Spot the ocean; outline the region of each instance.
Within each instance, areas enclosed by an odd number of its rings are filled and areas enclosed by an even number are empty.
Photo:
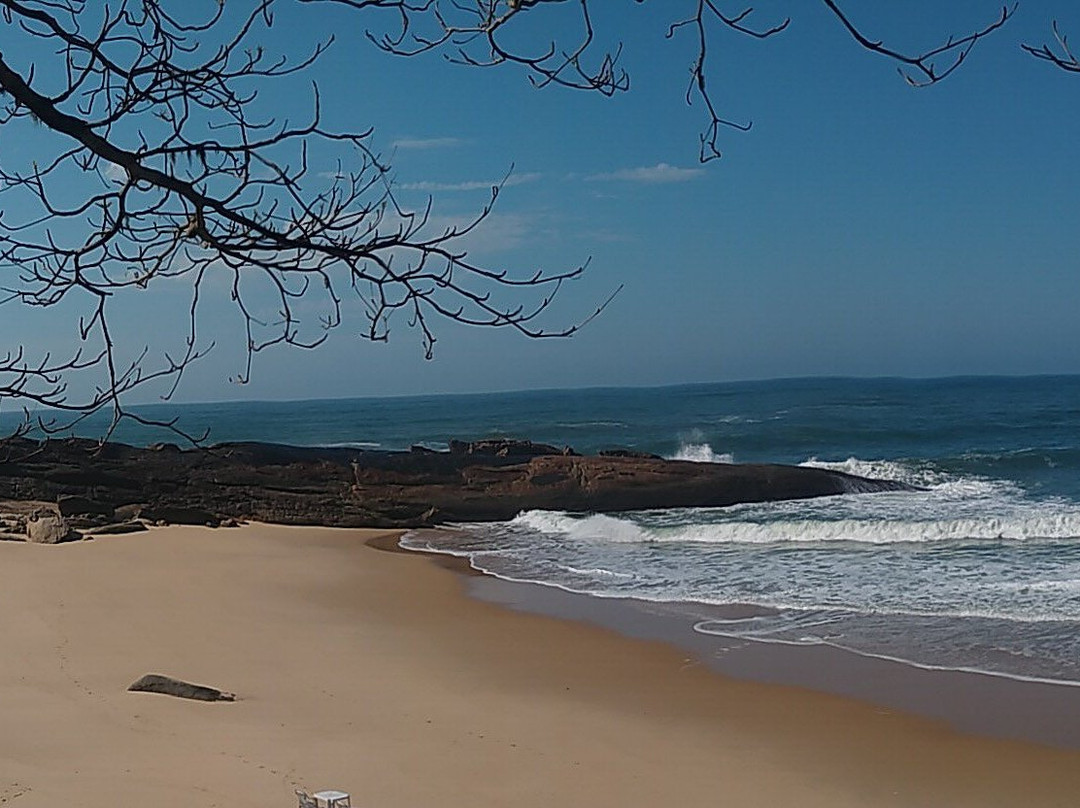
[[[307,445],[406,450],[412,444],[444,449],[448,440],[506,436],[571,446],[583,453],[620,446],[698,463],[773,462],[819,466],[910,483],[923,490],[907,493],[854,494],[803,501],[615,514],[529,511],[503,523],[453,525],[450,530],[407,534],[403,547],[465,557],[476,570],[508,580],[534,583],[598,597],[678,605],[697,633],[753,643],[824,645],[931,669],[974,671],[1018,679],[1080,685],[1080,377],[905,379],[797,379],[637,389],[596,389],[299,402],[153,406],[144,414],[177,416],[188,430],[211,429],[210,441],[258,440]],[[166,437],[149,432],[122,430],[116,439],[145,444]]]

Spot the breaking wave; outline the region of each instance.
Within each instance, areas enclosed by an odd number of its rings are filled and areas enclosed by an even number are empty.
[[[674,454],[670,455],[665,459],[704,463],[723,463],[730,464],[734,462],[733,454],[729,453],[716,453],[708,443],[682,443]]]
[[[1080,508],[1062,505],[1055,512],[1035,505],[1008,514],[950,518],[898,520],[894,519],[858,517],[825,519],[804,517],[761,521],[757,519],[719,519],[679,525],[649,524],[648,520],[602,515],[581,516],[560,512],[530,511],[520,515],[509,524],[553,536],[562,536],[579,540],[615,542],[677,542],[747,544],[854,542],[873,544],[961,541],[1017,541],[1080,538]]]

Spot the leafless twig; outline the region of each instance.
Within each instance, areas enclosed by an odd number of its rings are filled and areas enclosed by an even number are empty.
[[[389,33],[367,33],[374,43],[389,52],[408,57],[439,50],[450,62],[473,66],[515,65],[524,69],[534,87],[554,85],[611,95],[630,89],[630,77],[623,65],[623,42],[603,46],[592,11],[598,8],[597,0],[299,0],[305,3],[334,3],[357,9],[394,10],[396,23]],[[703,163],[720,157],[719,140],[724,130],[748,131],[752,126],[720,111],[707,65],[708,57],[718,46],[716,37],[729,32],[763,41],[787,30],[792,20],[785,18],[758,27],[750,23],[756,9],[748,6],[728,12],[720,0],[661,0],[668,18],[667,39],[676,39],[685,30],[691,43],[690,78],[686,93],[687,102],[701,101],[707,120],[700,138],[699,158]],[[1018,6],[1004,6],[996,19],[967,35],[947,38],[945,42],[923,52],[908,54],[865,34],[835,0],[821,0],[861,47],[900,63],[899,72],[913,87],[934,84],[955,72],[979,42],[1005,25]],[[552,29],[569,30],[571,15],[576,23],[570,41],[538,41],[529,31],[540,30],[541,13],[558,23]],[[618,0],[604,0],[614,7]],[[648,0],[632,0],[638,6]]]
[[[234,379],[247,383],[255,354],[280,344],[313,349],[341,324],[349,297],[359,301],[366,318],[362,335],[377,342],[387,339],[395,313],[404,312],[430,357],[438,320],[515,330],[528,337],[567,336],[581,325],[545,329],[540,319],[563,284],[581,274],[585,266],[522,276],[470,261],[459,240],[488,217],[500,186],[469,224],[438,230],[431,225],[431,207],[407,211],[395,197],[388,167],[371,145],[371,132],[338,132],[323,126],[319,88],[312,84],[310,117],[301,125],[259,116],[258,94],[272,84],[309,68],[330,45],[332,37],[297,59],[269,54],[255,43],[274,20],[275,0],[255,0],[240,17],[225,15],[236,6],[219,2],[209,17],[192,19],[188,6],[166,0],[120,0],[108,6],[86,0],[0,0],[0,34],[6,44],[18,36],[20,61],[0,50],[0,127],[13,136],[35,136],[36,160],[0,159],[0,305],[45,308],[77,306],[79,347],[67,357],[31,356],[33,344],[10,347],[0,362],[0,397],[64,418],[42,429],[66,428],[103,409],[113,414],[105,440],[123,419],[151,424],[124,403],[137,388],[162,388],[170,397],[189,367],[213,345],[200,337],[200,309],[211,277],[224,278],[244,328],[246,362]],[[110,316],[118,299],[130,300],[169,279],[185,281],[189,294],[180,351],[158,360],[152,349],[118,345]],[[342,154],[336,173],[311,170],[313,154]],[[301,315],[299,301],[318,303],[324,313],[314,328]],[[72,387],[72,379],[96,378],[88,395]],[[175,421],[155,424],[180,432]]]
[[[1021,45],[1022,49],[1039,59],[1047,61],[1059,68],[1068,72],[1080,73],[1080,61],[1071,49],[1066,35],[1059,29],[1058,20],[1052,20],[1052,29],[1057,48],[1056,52],[1047,43],[1040,46],[1033,46],[1026,44]]]

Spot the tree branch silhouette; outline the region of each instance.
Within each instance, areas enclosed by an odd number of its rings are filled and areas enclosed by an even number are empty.
[[[1037,58],[1046,61],[1067,72],[1080,73],[1080,61],[1071,49],[1067,36],[1060,29],[1057,20],[1052,20],[1052,30],[1056,47],[1056,51],[1049,45],[1034,46],[1027,44],[1021,44],[1022,49]]]
[[[451,63],[487,67],[514,65],[522,69],[535,87],[556,85],[610,96],[630,89],[630,75],[622,65],[625,47],[621,41],[605,48],[595,20],[596,0],[299,0],[304,3],[332,3],[358,9],[381,9],[394,11],[397,22],[389,32],[375,33],[369,28],[368,37],[383,50],[407,57],[438,50]],[[722,112],[707,63],[709,55],[722,46],[720,36],[729,35],[745,36],[764,41],[790,29],[791,19],[784,16],[760,26],[752,24],[755,8],[747,6],[728,12],[720,0],[660,0],[668,17],[666,38],[687,42],[690,77],[685,96],[688,104],[700,102],[705,112],[705,124],[700,136],[699,160],[704,163],[721,157],[719,142],[725,130],[748,131],[753,124]],[[915,88],[935,84],[956,71],[980,41],[1007,25],[1018,5],[1003,6],[997,16],[967,35],[947,37],[942,43],[920,52],[905,52],[865,33],[836,0],[819,0],[860,47],[897,62],[900,74]],[[575,31],[568,41],[548,40],[530,50],[520,43],[533,42],[528,25],[538,27],[541,13]],[[643,5],[650,0],[627,0],[626,4]]]
[[[319,86],[311,84],[311,117],[301,125],[258,116],[258,96],[277,81],[305,70],[324,53],[332,37],[299,59],[268,55],[256,42],[261,31],[273,25],[276,0],[255,1],[240,18],[228,17],[223,2],[206,19],[189,19],[183,6],[156,0],[127,0],[105,7],[82,0],[0,0],[6,42],[16,35],[32,56],[19,62],[0,50],[0,126],[14,134],[35,132],[35,159],[27,165],[0,162],[0,305],[48,308],[73,305],[78,311],[78,347],[67,357],[33,356],[32,343],[10,348],[0,362],[0,400],[47,412],[59,421],[39,420],[44,432],[67,429],[102,409],[112,414],[103,442],[124,419],[179,430],[175,422],[151,422],[125,404],[135,390],[163,388],[171,397],[189,367],[213,346],[200,338],[200,305],[210,278],[225,278],[245,335],[245,361],[234,380],[248,382],[255,355],[275,345],[316,348],[343,322],[348,300],[358,301],[365,320],[361,336],[383,342],[398,311],[419,332],[424,352],[431,356],[439,320],[514,330],[530,338],[569,336],[583,323],[546,330],[540,319],[564,283],[579,276],[586,266],[521,276],[470,261],[459,242],[488,217],[502,186],[493,186],[488,201],[466,225],[436,230],[431,224],[431,202],[421,210],[407,210],[396,199],[388,167],[371,145],[371,132],[337,132],[323,126]],[[149,344],[131,356],[130,346],[119,346],[111,324],[116,300],[137,300],[141,290],[183,280],[189,293],[181,351],[158,358]],[[310,169],[310,154],[345,151],[331,176]],[[300,302],[322,308],[318,324],[312,327],[300,313]],[[84,394],[72,386],[89,378],[94,390]]]

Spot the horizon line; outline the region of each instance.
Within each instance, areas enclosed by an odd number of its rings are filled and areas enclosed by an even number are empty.
[[[837,381],[896,381],[913,382],[1006,379],[1044,379],[1080,377],[1080,373],[962,373],[924,376],[908,376],[896,374],[868,375],[846,375],[836,374],[765,377],[749,377],[737,379],[677,382],[656,384],[598,385],[497,389],[473,391],[439,391],[435,392],[329,396],[305,398],[227,399],[188,401],[163,401],[143,402],[129,405],[135,407],[235,405],[250,404],[289,404],[367,400],[394,400],[432,398],[473,397],[535,393],[582,392],[629,390],[652,390],[778,382]]]

